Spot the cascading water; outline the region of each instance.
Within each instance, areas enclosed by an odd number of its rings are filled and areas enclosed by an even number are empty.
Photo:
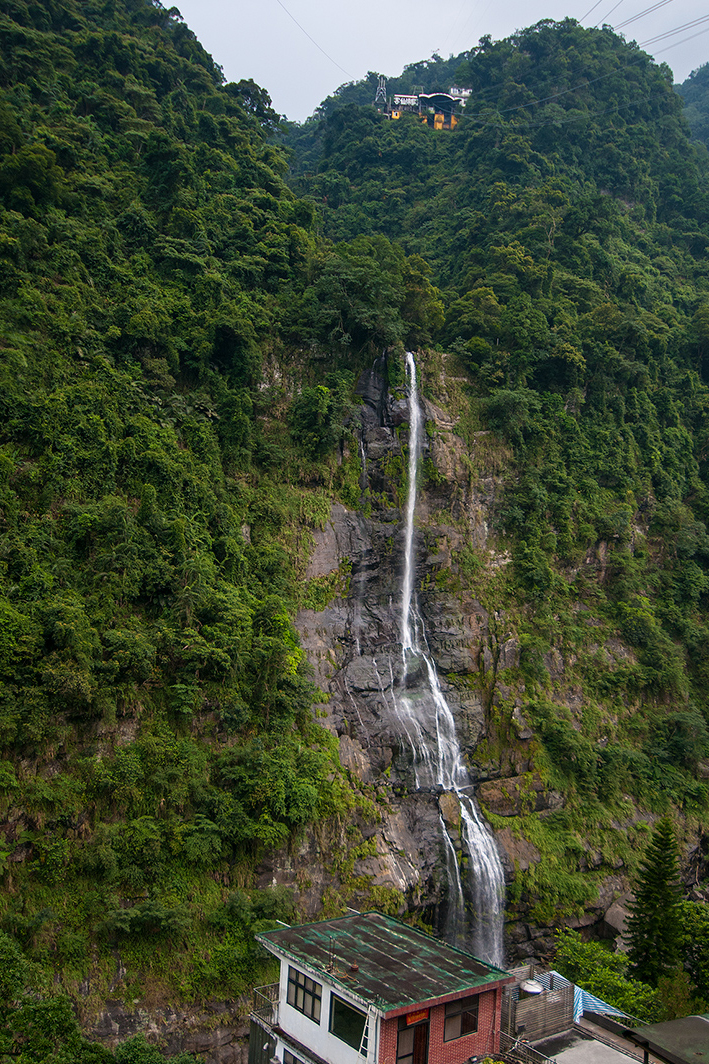
[[[498,966],[504,963],[502,939],[504,894],[504,875],[494,839],[482,819],[471,791],[472,785],[463,761],[453,716],[445,697],[429,650],[422,618],[418,611],[414,591],[414,523],[417,495],[417,476],[421,439],[422,414],[418,398],[415,359],[407,352],[406,367],[409,386],[410,427],[405,538],[405,557],[401,606],[401,644],[403,659],[403,677],[395,698],[396,715],[413,752],[416,788],[437,788],[455,794],[460,804],[462,849],[467,860],[467,868],[462,874],[454,843],[443,815],[441,821],[449,881],[448,908],[445,935],[452,944],[469,947],[479,956]]]

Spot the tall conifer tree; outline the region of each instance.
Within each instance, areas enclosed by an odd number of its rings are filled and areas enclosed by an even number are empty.
[[[634,891],[634,899],[629,906],[631,915],[628,921],[627,930],[630,946],[628,954],[631,965],[631,974],[644,981],[655,985],[662,976],[671,974],[678,966],[680,959],[681,918],[680,913],[681,893],[676,839],[671,821],[666,816],[657,823],[640,865]]]

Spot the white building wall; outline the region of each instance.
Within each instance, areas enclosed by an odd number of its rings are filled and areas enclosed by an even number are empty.
[[[330,1064],[375,1064],[378,1044],[378,1015],[369,1012],[369,1029],[368,1050],[366,1057],[329,1032],[329,1026],[332,992],[360,1011],[364,1011],[362,1004],[352,998],[340,988],[331,988],[318,977],[310,976],[322,985],[321,1017],[319,1024],[288,1004],[287,998],[289,961],[281,960],[279,987],[279,1008],[278,1023],[282,1030]],[[296,964],[291,964],[296,970],[305,971]],[[282,1050],[280,1046],[277,1055],[282,1058]]]

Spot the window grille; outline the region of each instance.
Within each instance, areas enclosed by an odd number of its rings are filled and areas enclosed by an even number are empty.
[[[314,980],[293,968],[289,966],[287,996],[287,1003],[319,1025],[321,1014],[322,986]]]

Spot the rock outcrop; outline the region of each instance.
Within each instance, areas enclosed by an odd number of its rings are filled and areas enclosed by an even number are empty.
[[[243,1002],[212,1002],[200,1009],[143,1008],[139,1004],[131,1011],[120,1001],[109,1000],[88,1033],[90,1037],[113,1048],[132,1036],[140,1034],[167,1054],[174,1055],[183,1052],[198,1054],[204,1064],[246,1064],[248,1057],[248,1026],[244,1021],[245,1006]]]
[[[362,505],[356,512],[334,504],[327,525],[317,532],[306,578],[320,578],[345,567],[349,572],[348,592],[319,611],[304,610],[296,618],[302,641],[328,703],[319,709],[326,726],[339,737],[341,763],[375,799],[380,821],[358,823],[366,855],[354,857],[345,894],[348,905],[370,904],[379,897],[374,889],[400,892],[402,906],[416,907],[435,928],[444,927],[448,884],[439,821],[460,816],[446,806],[450,796],[434,790],[425,794],[414,786],[411,747],[395,710],[393,692],[403,677],[399,629],[403,564],[403,509],[409,412],[406,397],[388,392],[382,361],[359,381],[357,392],[363,400],[354,423],[362,461]],[[564,796],[547,788],[533,768],[534,732],[524,715],[524,684],[519,672],[521,643],[504,611],[486,609],[469,588],[476,582],[461,578],[461,559],[472,550],[491,575],[501,575],[511,558],[497,546],[491,529],[500,483],[500,457],[487,433],[476,434],[470,447],[456,433],[455,420],[438,405],[424,400],[426,428],[422,466],[427,477],[420,488],[416,519],[416,597],[444,692],[455,717],[460,744],[484,811],[494,815],[497,843],[509,883],[538,864],[541,851],[517,830],[518,818],[531,814],[549,818],[563,809]],[[294,868],[306,861],[309,872],[298,894],[307,911],[315,915],[328,891],[343,892],[343,879],[322,857],[317,839],[304,842],[291,867],[270,867],[263,882],[298,882]],[[510,914],[506,941],[508,961],[547,957],[553,948],[553,927],[530,922],[522,900]],[[590,851],[579,859],[579,870],[592,869],[600,888],[587,917],[569,920],[580,927],[596,923],[600,933],[605,914],[628,887],[616,868],[606,868]],[[567,704],[573,716],[582,694],[566,673],[576,664],[554,649],[544,667],[554,683],[554,699]],[[506,734],[501,737],[499,721],[506,714]]]
[[[361,442],[363,507],[355,513],[336,503],[325,528],[317,532],[306,578],[320,578],[346,565],[349,572],[349,593],[318,612],[304,610],[296,618],[302,642],[315,669],[315,679],[328,696],[325,723],[339,738],[342,763],[361,783],[376,788],[381,823],[361,826],[372,852],[353,866],[353,877],[363,877],[369,887],[391,887],[405,895],[407,903],[421,906],[435,927],[444,923],[448,886],[440,829],[441,814],[446,819],[448,795],[435,789],[424,793],[415,786],[412,751],[394,703],[393,693],[402,682],[403,668],[399,633],[403,564],[403,519],[401,501],[405,487],[408,405],[405,398],[388,394],[380,366],[363,375],[357,390],[363,400],[356,429]],[[422,465],[431,474],[420,492],[415,535],[417,600],[445,696],[455,716],[460,743],[474,779],[499,772],[494,765],[476,765],[476,751],[487,732],[486,718],[497,674],[518,664],[519,646],[511,632],[499,638],[499,618],[491,625],[486,609],[461,587],[446,587],[456,569],[455,555],[466,546],[487,547],[489,535],[489,516],[498,482],[493,475],[471,479],[463,442],[454,434],[454,421],[433,403],[425,402],[426,434]]]

